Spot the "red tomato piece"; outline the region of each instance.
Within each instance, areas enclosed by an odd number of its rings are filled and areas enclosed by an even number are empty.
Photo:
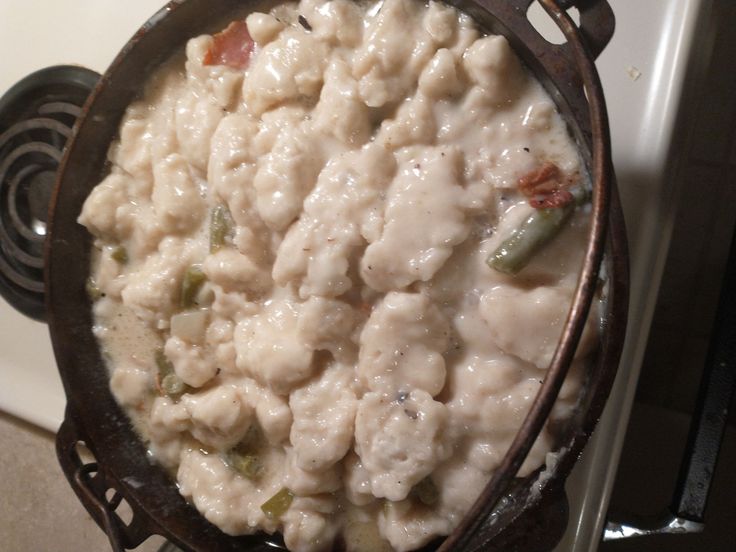
[[[542,166],[522,176],[518,181],[518,188],[528,199],[529,204],[536,209],[543,209],[563,207],[573,201],[573,195],[566,189],[573,183],[573,178],[565,176],[557,165],[546,161]]]
[[[248,31],[245,21],[233,21],[227,28],[213,36],[213,44],[204,56],[203,65],[222,65],[237,69],[244,69],[248,66],[253,49],[254,43]]]
[[[532,197],[536,195],[550,193],[561,187],[561,172],[558,166],[550,162],[545,162],[541,167],[526,174],[521,177],[518,182],[519,190],[528,197]]]
[[[529,199],[529,205],[536,209],[542,209],[562,207],[572,202],[574,198],[571,192],[565,189],[558,189],[548,194],[535,197]]]

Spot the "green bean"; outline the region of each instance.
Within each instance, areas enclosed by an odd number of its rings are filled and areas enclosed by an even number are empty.
[[[155,360],[158,371],[159,376],[162,378],[169,374],[174,372],[174,368],[172,363],[168,360],[162,348],[155,351]]]
[[[211,211],[210,228],[210,253],[215,252],[224,246],[228,237],[232,237],[233,227],[231,216],[226,206],[222,205],[218,205]]]
[[[125,247],[120,245],[115,247],[111,253],[111,258],[120,264],[124,265],[128,263],[129,259],[127,251]]]
[[[251,480],[258,478],[263,471],[264,467],[259,457],[254,454],[242,453],[236,450],[231,450],[226,455],[226,461],[234,470]]]
[[[206,277],[199,266],[193,265],[186,270],[182,280],[180,298],[180,307],[183,309],[189,309],[196,305],[196,298],[197,294],[206,280]]]
[[[510,234],[487,259],[487,264],[497,271],[512,275],[516,274],[524,268],[538,252],[558,234],[569,220],[576,207],[588,201],[588,192],[582,188],[572,189],[573,201],[564,206],[544,209],[537,209]]]
[[[265,515],[270,519],[280,518],[289,508],[293,500],[294,496],[292,492],[287,488],[284,487],[262,505],[261,508]]]
[[[173,364],[167,359],[163,350],[158,348],[155,353],[155,360],[158,371],[158,375],[159,389],[161,393],[168,397],[175,398],[187,391],[188,387],[183,381],[175,372]]]
[[[427,506],[434,506],[439,500],[439,492],[433,480],[430,477],[426,477],[415,485],[412,489],[411,493],[422,503]]]
[[[166,395],[171,397],[173,396],[182,394],[186,390],[186,385],[180,377],[174,373],[169,373],[161,379],[161,389]]]

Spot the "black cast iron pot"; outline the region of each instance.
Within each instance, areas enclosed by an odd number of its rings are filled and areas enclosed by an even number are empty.
[[[578,144],[594,188],[591,232],[576,295],[558,348],[540,392],[503,464],[459,528],[447,539],[429,545],[426,550],[459,551],[539,551],[551,549],[563,533],[568,515],[563,485],[600,416],[613,381],[624,337],[628,295],[628,270],[625,231],[610,164],[610,146],[602,91],[592,62],[612,37],[615,20],[606,0],[581,0],[563,3],[578,7],[582,19],[578,28],[553,0],[540,0],[564,32],[568,43],[552,46],[536,32],[525,17],[532,0],[453,0],[449,1],[473,17],[485,30],[506,36],[517,53],[551,94]],[[91,515],[108,534],[114,551],[135,547],[152,534],[161,534],[187,551],[268,551],[284,546],[279,537],[264,535],[229,537],[208,522],[180,496],[175,485],[162,468],[149,461],[146,450],[110,392],[108,373],[92,330],[91,305],[84,288],[90,271],[91,235],[75,221],[88,194],[110,169],[105,155],[127,106],[139,95],[149,75],[193,36],[222,29],[224,23],[253,11],[260,4],[252,0],[174,0],[151,18],[133,37],[100,80],[85,107],[62,162],[52,202],[46,250],[46,290],[48,318],[56,358],[67,397],[66,417],[57,436],[57,453],[68,480]],[[561,451],[556,468],[535,493],[531,492],[536,473],[523,480],[513,478],[547,416],[572,358],[595,287],[601,261],[608,283],[603,330],[598,353],[574,415],[562,430],[558,445]],[[130,504],[134,515],[127,525],[116,512],[122,498]],[[85,463],[78,450],[82,442],[97,460]]]

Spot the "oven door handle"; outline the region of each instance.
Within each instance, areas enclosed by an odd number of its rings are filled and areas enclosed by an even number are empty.
[[[604,541],[664,533],[693,533],[702,532],[704,527],[704,513],[727,421],[729,406],[736,390],[736,231],[733,236],[702,378],[685,450],[671,505],[665,513],[659,516],[643,518],[628,514],[610,513],[603,535]]]

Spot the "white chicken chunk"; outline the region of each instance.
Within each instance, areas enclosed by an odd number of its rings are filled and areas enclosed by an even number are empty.
[[[376,140],[388,149],[396,150],[405,147],[410,147],[414,144],[427,144],[431,145],[434,141],[437,133],[437,124],[431,101],[421,93],[404,101],[400,106],[395,117],[383,123],[377,135]],[[418,168],[415,162],[414,169]],[[406,152],[399,152],[400,155]]]
[[[350,452],[345,458],[343,462],[344,472],[343,476],[344,490],[347,499],[353,504],[357,506],[363,506],[373,502],[375,498],[371,491],[371,482],[370,473],[366,470],[357,454]]]
[[[149,372],[135,362],[128,362],[126,363],[118,363],[113,370],[110,381],[110,388],[117,401],[124,406],[135,407],[141,405],[146,395],[153,387],[153,381]]]
[[[314,295],[333,297],[341,295],[352,287],[352,281],[348,274],[352,258],[365,243],[365,239],[375,236],[382,223],[382,193],[393,173],[395,165],[393,158],[384,148],[375,144],[368,144],[359,151],[347,153],[329,162],[319,177],[317,185],[304,202],[304,210],[300,218],[289,230],[279,248],[272,272],[275,283],[285,285],[290,282],[298,282],[300,295],[305,298]]]
[[[183,382],[192,387],[200,388],[216,375],[217,371],[215,360],[208,350],[198,345],[190,344],[175,335],[167,339],[164,349],[165,356],[173,365],[175,373]]]
[[[302,306],[298,327],[300,337],[308,346],[315,350],[327,350],[339,361],[353,361],[355,345],[351,340],[353,332],[360,318],[357,312],[348,303],[338,300],[320,297],[310,297]]]
[[[207,257],[203,265],[203,270],[209,280],[220,286],[227,291],[240,291],[245,292],[249,295],[257,295],[268,289],[272,283],[269,272],[251,258],[232,248],[223,248]]]
[[[325,83],[321,92],[320,100],[315,108],[313,118],[315,128],[324,133],[333,136],[344,144],[355,147],[360,146],[369,140],[372,130],[370,110],[360,99],[357,82],[351,77],[349,65],[342,60],[333,60],[325,71]]]
[[[274,393],[253,380],[247,379],[245,385],[245,392],[248,402],[255,406],[256,419],[268,442],[275,446],[281,444],[288,439],[293,418],[287,399]]]
[[[269,43],[262,50],[251,65],[249,78],[244,80],[243,97],[248,110],[254,115],[259,115],[277,104],[301,97],[317,97],[321,87],[326,56],[325,45],[309,34],[292,27],[281,32],[282,41]]]
[[[378,291],[400,290],[416,281],[427,281],[438,271],[450,256],[454,246],[462,242],[468,235],[470,228],[463,203],[464,190],[462,186],[462,156],[457,148],[449,147],[425,148],[413,154],[409,151],[402,155],[397,176],[392,183],[387,194],[384,227],[379,239],[372,241],[361,260],[361,275],[366,284]]]
[[[563,325],[572,299],[572,290],[555,287],[539,287],[527,290],[509,286],[496,286],[483,295],[480,302],[480,313],[488,325],[490,336],[502,350],[544,369],[548,367],[561,334]],[[588,318],[580,343],[575,356],[581,359],[593,349],[597,333],[597,318],[593,310],[593,315]]]
[[[152,403],[147,425],[147,433],[150,440],[149,445],[157,460],[164,466],[170,468],[176,467],[179,462],[183,444],[181,434],[189,430],[191,426],[190,416],[182,403],[178,403],[167,397],[156,397]]]
[[[99,185],[94,188],[85,202],[78,220],[79,223],[85,225],[94,235],[110,241],[118,241],[128,238],[132,233],[133,222],[130,210],[126,208],[130,199],[130,188],[133,184],[133,179],[128,175],[115,172],[106,177]]]
[[[430,98],[441,98],[457,94],[462,88],[462,82],[461,77],[458,72],[457,62],[451,51],[445,48],[441,48],[435,55],[419,77],[418,85],[420,91]]]
[[[189,164],[199,170],[202,174],[206,174],[210,151],[211,138],[224,114],[223,109],[208,97],[204,97],[193,91],[179,97],[176,108],[176,134],[182,154]]]
[[[413,486],[429,474],[437,465],[451,455],[452,447],[444,438],[443,434],[447,424],[448,412],[444,405],[433,400],[429,394],[421,390],[415,390],[401,400],[394,400],[378,393],[367,393],[360,401],[356,418],[355,446],[362,463],[370,475],[372,493],[377,497],[384,497],[392,501],[404,500]]]
[[[270,14],[260,13],[250,13],[246,19],[249,33],[256,43],[262,46],[275,39],[278,34],[284,27],[283,23]]]
[[[450,330],[447,320],[425,294],[391,292],[375,307],[361,334],[359,360],[356,372],[369,389],[392,396],[418,389],[424,390],[434,397],[444,386],[446,369],[443,354],[448,345]]]
[[[378,522],[381,533],[389,542],[395,552],[407,552],[420,548],[431,541],[434,535],[443,534],[449,534],[453,528],[452,523],[431,509],[417,507],[407,500],[396,503],[387,503],[387,507],[379,513]]]
[[[184,394],[180,400],[190,415],[192,422],[191,434],[198,440],[208,446],[221,450],[225,450],[235,445],[244,437],[251,425],[253,418],[253,409],[248,403],[243,401],[241,396],[233,386],[218,386],[212,389],[195,394]]]
[[[186,243],[176,238],[165,238],[160,244],[157,252],[148,256],[135,272],[131,272],[121,293],[123,304],[139,318],[154,327],[165,327],[178,304],[182,278],[185,272],[202,253],[202,244]]]
[[[350,0],[332,0],[325,3],[312,1],[304,2],[305,11],[310,11],[309,20],[315,34],[319,39],[329,43],[334,46],[344,46],[348,48],[353,48],[357,46],[362,38],[364,27],[364,15],[360,7]]]
[[[187,450],[182,453],[177,475],[182,495],[192,501],[205,518],[230,535],[251,534],[262,528],[267,531],[276,531],[278,522],[267,517],[259,507],[279,490],[278,483],[269,482],[262,486],[256,486],[249,480],[236,474],[219,455],[204,454],[198,450]]]
[[[320,378],[306,386],[292,392],[289,402],[294,419],[290,435],[290,440],[296,454],[296,462],[299,467],[307,471],[322,470],[333,465],[343,458],[348,451],[352,443],[357,400],[350,386],[353,378],[352,371],[344,367],[338,365],[326,369]]]
[[[304,199],[314,186],[323,163],[317,142],[300,129],[289,128],[282,131],[278,136],[270,152],[258,161],[258,168],[253,184],[256,194],[256,205],[260,216],[268,226],[276,230],[285,230],[301,212]]]
[[[410,0],[386,0],[375,17],[368,23],[362,45],[355,53],[353,74],[359,82],[360,93],[363,100],[369,107],[380,107],[391,104],[406,97],[408,92],[415,86],[416,80],[423,67],[435,52],[436,46],[430,35],[420,27],[422,12],[420,4]],[[415,34],[411,40],[406,40],[405,33],[406,28],[415,28]]]
[[[236,361],[237,368],[277,394],[285,395],[313,375],[315,368],[312,361],[313,351],[298,339],[298,327],[299,305],[287,299],[283,300],[274,299],[269,302],[259,314],[241,319],[235,330],[234,339],[237,354]]]
[[[214,43],[213,37],[206,35],[202,35],[187,42],[186,51],[187,60],[185,66],[188,87],[200,98],[206,98],[214,105],[224,110],[231,108],[239,98],[242,87],[243,76],[242,72],[225,65],[218,65],[204,64],[208,54]],[[202,127],[208,130],[213,128],[209,121],[201,121]],[[217,119],[221,118],[224,113],[212,112],[212,118]],[[199,114],[208,113],[210,109],[205,109]]]
[[[326,493],[332,493],[341,488],[340,472],[334,465],[322,470],[312,471],[307,471],[298,466],[296,450],[287,447],[286,451],[285,474],[284,484],[295,494],[302,496],[316,495]]]
[[[500,104],[507,101],[517,95],[519,90],[526,82],[526,76],[517,57],[513,52],[505,37],[497,35],[477,39],[463,55],[463,62],[464,68],[471,80],[482,88],[484,102],[491,104]]]
[[[183,156],[176,154],[172,154],[154,165],[154,183],[152,195],[152,200],[156,215],[163,229],[168,232],[175,233],[185,233],[196,229],[203,221],[206,211],[206,204],[202,193]]]
[[[283,528],[284,540],[289,550],[295,552],[329,552],[332,548],[333,542],[338,530],[337,525],[331,522],[337,510],[337,506],[334,498],[327,495],[313,497],[295,497],[292,505],[283,517]]]

